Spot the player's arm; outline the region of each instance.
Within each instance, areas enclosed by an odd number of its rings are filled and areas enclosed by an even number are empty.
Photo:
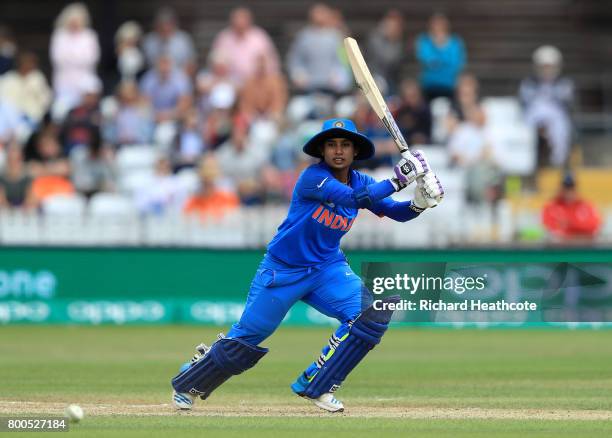
[[[376,202],[389,196],[400,189],[398,185],[394,185],[389,179],[363,186],[359,189],[355,190],[335,179],[332,175],[318,172],[313,172],[308,169],[302,175],[297,184],[296,189],[299,195],[307,199],[317,200],[324,203],[333,203],[337,205],[352,208],[369,208]]]
[[[385,216],[399,222],[406,222],[415,218],[423,211],[423,209],[417,208],[412,201],[406,201],[402,202],[393,200],[389,197],[379,201],[371,208],[368,210],[381,217]]]
[[[418,183],[415,188],[414,198],[410,201],[401,202],[396,201],[389,197],[376,202],[370,210],[379,216],[386,216],[398,222],[405,222],[415,218],[429,206],[426,197],[430,197],[433,199],[441,199],[444,195],[444,191],[435,173],[429,171]]]
[[[376,202],[388,197],[392,194],[401,190],[417,178],[428,172],[429,168],[424,158],[419,153],[406,159],[402,157],[395,170],[395,177],[378,182],[372,179],[356,190],[338,181],[329,172],[321,172],[311,168],[306,170],[302,175],[296,186],[298,193],[304,198],[317,200],[324,203],[329,202],[349,208],[372,208]]]

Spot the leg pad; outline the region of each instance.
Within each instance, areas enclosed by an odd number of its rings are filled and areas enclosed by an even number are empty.
[[[381,340],[388,327],[393,311],[377,311],[371,305],[353,323],[346,338],[342,340],[333,353],[325,362],[303,391],[298,394],[311,398],[317,398],[326,392],[333,392],[338,389],[349,373],[354,369],[370,350],[374,348]],[[381,300],[385,302],[391,302],[395,303],[400,301],[400,296],[394,296]]]
[[[172,379],[172,386],[178,392],[193,394],[205,399],[219,386],[232,376],[237,375],[251,368],[268,352],[268,348],[257,347],[239,339],[223,338],[214,343],[209,351],[195,363]]]

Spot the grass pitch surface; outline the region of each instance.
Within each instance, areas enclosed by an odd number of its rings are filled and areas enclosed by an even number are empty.
[[[325,434],[336,437],[373,435],[449,436],[612,436],[612,331],[390,329],[383,341],[349,377],[338,394],[347,407],[345,414],[327,414],[292,394],[288,386],[317,354],[332,330],[288,328],[281,329],[264,344],[271,350],[254,369],[227,382],[191,413],[175,413],[170,405],[170,380],[182,362],[190,358],[194,345],[215,339],[215,329],[193,327],[74,327],[8,326],[0,328],[0,416],[24,416],[36,414],[60,414],[69,402],[83,406],[86,418],[71,429],[71,435],[115,437],[210,436],[309,436]]]

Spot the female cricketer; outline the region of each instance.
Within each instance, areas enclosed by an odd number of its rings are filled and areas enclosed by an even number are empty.
[[[172,379],[174,406],[179,409],[191,409],[197,397],[205,399],[226,380],[254,366],[269,350],[258,345],[273,333],[295,302],[301,300],[326,315],[338,319],[341,325],[332,335],[319,358],[302,372],[290,387],[295,393],[311,401],[318,407],[331,412],[343,411],[344,405],[333,396],[346,377],[374,346],[379,343],[387,328],[393,312],[373,310],[371,295],[358,276],[354,274],[339,246],[341,238],[349,231],[360,209],[367,209],[375,214],[403,222],[416,218],[428,205],[427,198],[441,200],[445,192],[420,151],[409,153],[394,167],[395,177],[379,182],[351,168],[354,160],[368,159],[374,155],[374,145],[369,139],[358,132],[353,122],[347,119],[332,119],[324,122],[322,129],[303,146],[304,153],[322,160],[305,169],[296,183],[287,217],[270,243],[252,282],[243,314],[226,336],[221,335],[210,347],[200,344],[192,361],[183,365],[179,374]],[[417,180],[414,200],[406,202],[396,202],[389,196]]]

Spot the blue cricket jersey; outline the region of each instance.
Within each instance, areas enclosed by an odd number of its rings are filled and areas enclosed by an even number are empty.
[[[366,208],[380,216],[387,216],[395,220],[404,222],[419,215],[410,208],[410,202],[398,202],[389,197],[395,190],[389,179],[378,183],[371,177],[355,170],[349,170],[349,185],[344,184],[335,179],[328,165],[321,161],[305,169],[300,176],[294,189],[287,217],[278,229],[277,233],[268,246],[268,253],[290,266],[315,266],[338,259],[345,259],[340,247],[340,240],[351,228],[360,208]],[[368,194],[368,203],[364,204],[363,199],[358,195],[366,190]]]

